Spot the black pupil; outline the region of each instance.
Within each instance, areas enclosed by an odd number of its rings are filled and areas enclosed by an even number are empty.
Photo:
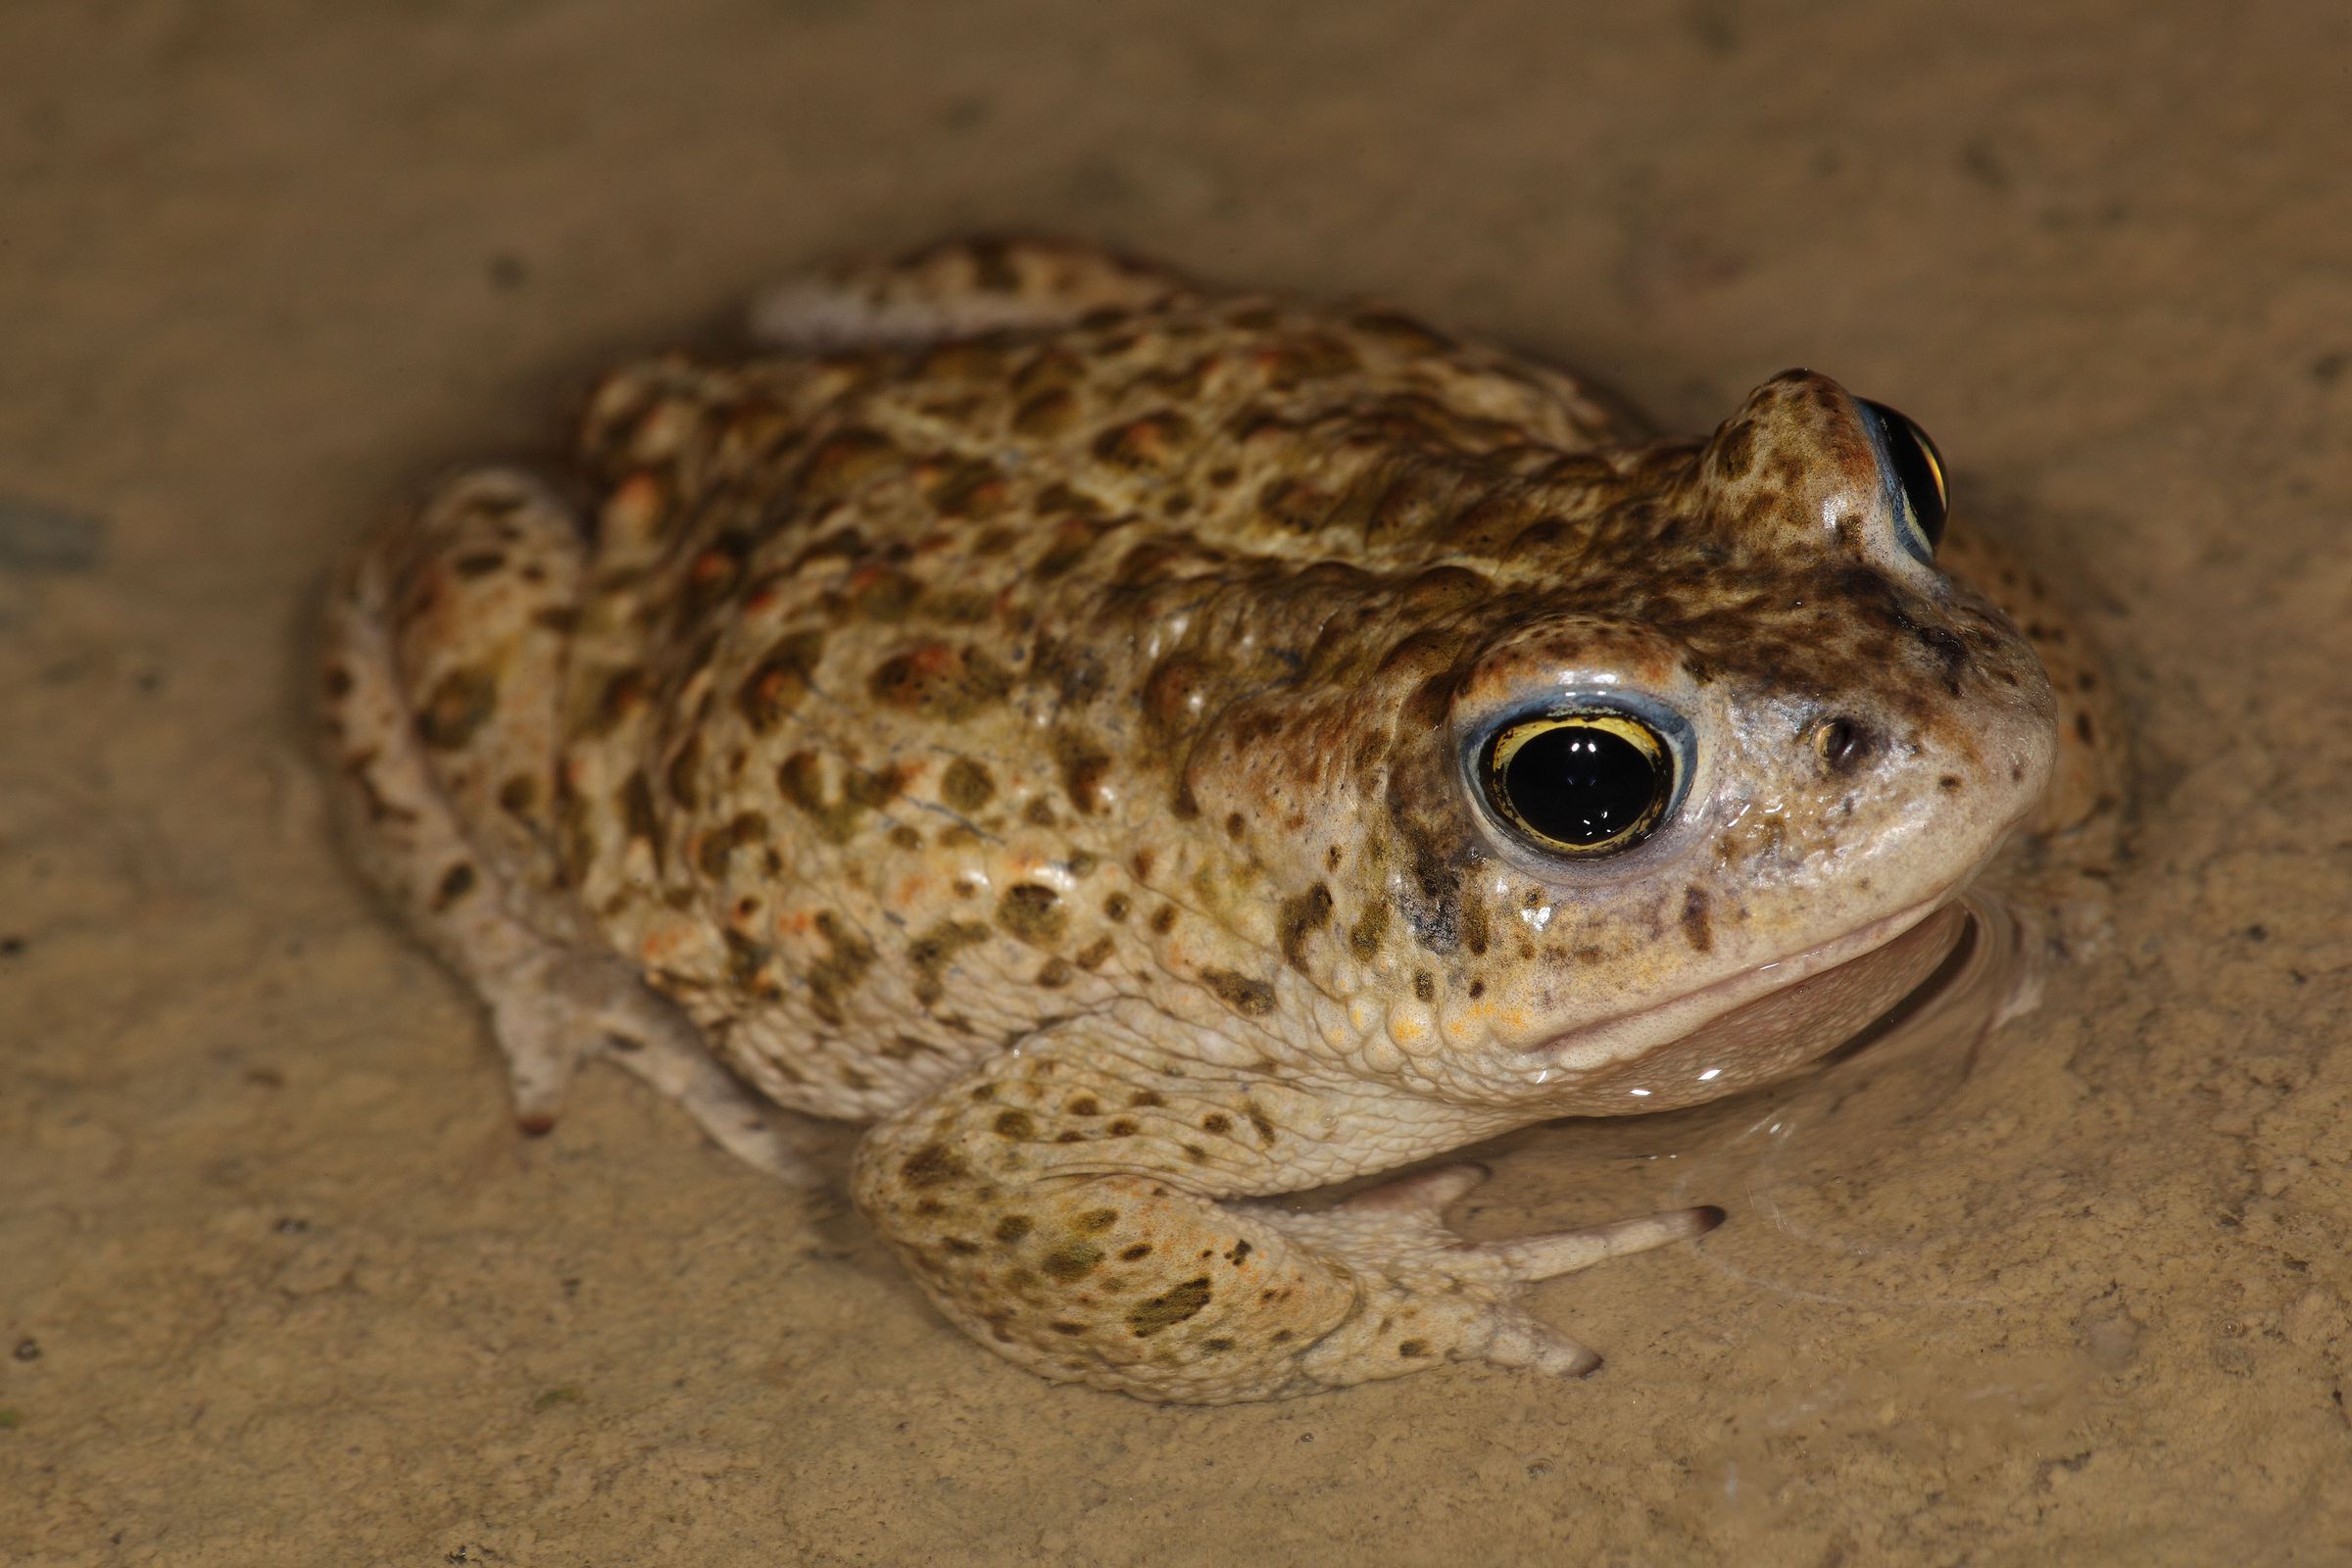
[[[1500,784],[1513,810],[1528,827],[1548,838],[1568,845],[1589,846],[1606,842],[1637,826],[1652,810],[1666,782],[1654,760],[1634,743],[1609,730],[1590,725],[1567,724],[1545,729],[1519,746],[1505,765]]]
[[[1938,454],[1924,430],[1902,414],[1884,405],[1872,403],[1885,424],[1888,454],[1896,475],[1931,549],[1940,545],[1946,519],[1946,509],[1938,472]]]

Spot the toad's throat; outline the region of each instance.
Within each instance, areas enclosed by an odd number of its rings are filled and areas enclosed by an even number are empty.
[[[1578,1110],[1645,1111],[1695,1103],[1774,1080],[1854,1037],[1935,976],[1969,925],[1964,906],[1940,898],[1870,923],[1828,944],[1740,973],[1658,1005],[1552,1037],[1532,1054],[1544,1077],[1572,1082]]]

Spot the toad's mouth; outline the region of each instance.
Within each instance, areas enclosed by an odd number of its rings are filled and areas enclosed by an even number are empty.
[[[1566,1080],[1592,1109],[1652,1110],[1698,1102],[1777,1078],[1852,1038],[1934,977],[1969,928],[1969,910],[1947,893],[1857,928],[1828,943],[1746,970],[1664,1003],[1554,1036],[1532,1051],[1543,1080]]]

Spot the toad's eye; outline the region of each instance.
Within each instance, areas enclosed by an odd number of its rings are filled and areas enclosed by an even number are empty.
[[[1924,563],[1931,563],[1942,539],[1948,507],[1943,463],[1934,442],[1920,426],[1899,412],[1881,404],[1862,400],[1878,422],[1882,444],[1899,493],[1903,514],[1899,523],[1906,548]]]
[[[1478,778],[1494,811],[1543,850],[1572,856],[1602,856],[1638,845],[1659,825],[1677,792],[1676,752],[1653,726],[1627,712],[1599,710],[1544,713],[1502,725],[1489,738],[1479,758]]]

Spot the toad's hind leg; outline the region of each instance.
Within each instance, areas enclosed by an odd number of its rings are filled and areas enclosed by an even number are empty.
[[[1310,1096],[1274,1080],[1230,1076],[1156,1040],[1165,1016],[1119,1009],[1064,1021],[877,1124],[859,1147],[852,1195],[948,1317],[1014,1361],[1050,1377],[1174,1402],[1220,1403],[1278,1397],[1394,1377],[1455,1359],[1582,1376],[1599,1359],[1533,1315],[1521,1299],[1530,1285],[1605,1260],[1699,1236],[1721,1220],[1720,1210],[1692,1209],[1507,1242],[1476,1243],[1451,1232],[1442,1214],[1483,1176],[1462,1165],[1389,1182],[1321,1211],[1298,1214],[1279,1195],[1305,1182],[1349,1179],[1490,1131],[1494,1124],[1459,1107],[1321,1086]]]
[[[552,1128],[567,1084],[581,1062],[606,1052],[686,1108],[720,1146],[776,1176],[802,1182],[806,1168],[772,1116],[711,1058],[694,1025],[604,945],[569,899],[557,844],[556,780],[562,689],[585,551],[570,514],[525,475],[493,471],[467,475],[369,541],[326,607],[324,695],[345,812],[358,858],[427,942],[483,999],[510,1068],[518,1124],[535,1133]]]
[[[966,239],[942,243],[890,262],[843,267],[789,280],[758,300],[751,315],[753,335],[770,346],[799,351],[918,344],[998,329],[1065,325],[1099,310],[1145,310],[1187,295],[1191,287],[1174,275],[1097,245],[1045,239]]]

